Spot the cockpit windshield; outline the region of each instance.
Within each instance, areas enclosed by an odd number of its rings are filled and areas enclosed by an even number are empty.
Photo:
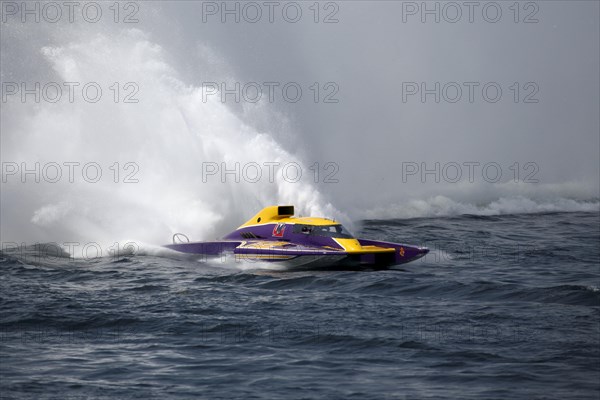
[[[295,224],[293,231],[295,233],[300,233],[313,236],[323,236],[335,238],[353,238],[353,235],[345,228],[341,224],[331,225],[315,225]]]

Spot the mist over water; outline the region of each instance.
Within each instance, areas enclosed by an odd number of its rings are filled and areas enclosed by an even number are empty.
[[[133,240],[149,244],[167,243],[174,232],[183,232],[195,239],[215,239],[243,222],[262,207],[273,204],[294,204],[299,214],[333,217],[347,224],[363,218],[404,218],[466,214],[488,215],[556,211],[599,211],[598,154],[592,150],[597,141],[598,115],[573,121],[573,131],[552,130],[555,87],[548,84],[543,72],[538,78],[546,97],[523,113],[524,105],[439,104],[398,103],[399,76],[387,69],[397,64],[397,59],[388,60],[385,45],[398,46],[401,54],[423,56],[421,63],[403,64],[403,80],[441,79],[424,53],[428,47],[434,53],[444,26],[401,25],[392,32],[399,34],[409,29],[426,32],[419,43],[392,40],[376,26],[357,24],[367,5],[359,3],[343,6],[340,23],[329,26],[317,25],[306,19],[295,25],[279,23],[250,26],[241,24],[199,23],[199,3],[182,4],[172,8],[158,4],[144,4],[139,15],[141,22],[130,26],[104,21],[100,23],[22,24],[13,19],[2,25],[2,82],[42,82],[78,82],[73,103],[69,101],[67,88],[58,102],[22,100],[18,94],[2,102],[2,161],[31,169],[40,162],[39,184],[35,173],[2,175],[2,241],[80,241],[111,242]],[[206,96],[206,82],[224,82],[231,88],[235,82],[263,82],[272,80],[301,82],[306,92],[302,102],[269,101],[264,95],[258,103],[223,101],[220,95]],[[229,168],[255,163],[264,168],[258,183],[219,174],[202,177],[204,163]],[[335,81],[340,87],[339,104],[311,104],[309,86],[312,81]],[[291,183],[278,168],[271,183],[265,163],[296,163],[302,167],[302,179]],[[509,125],[498,127],[482,122],[479,115],[493,119],[524,115],[516,133]],[[103,89],[101,100],[94,103],[83,100],[81,87],[91,81]],[[562,146],[566,135],[574,136],[585,155],[577,159],[570,146]],[[484,165],[491,162],[501,167],[502,177],[496,180],[481,172]],[[54,169],[42,169],[50,163],[60,164],[62,177],[55,184],[44,178],[44,171],[54,177]],[[336,163],[336,183],[323,183],[326,162]],[[560,10],[550,5],[538,30],[546,29]],[[465,162],[478,162],[473,182],[467,180]],[[461,178],[455,183],[444,174],[455,175],[448,163],[461,165]],[[381,8],[364,15],[381,17],[383,25],[393,22]],[[599,100],[580,92],[580,100],[586,110]],[[345,45],[354,41],[363,44],[363,57],[356,59],[356,50]],[[528,182],[525,163],[534,163],[538,170]],[[562,17],[565,24],[582,12],[572,9]],[[91,184],[88,179],[100,166],[102,178]],[[455,28],[459,38],[470,33],[468,25]],[[345,70],[331,59],[353,60]],[[470,66],[471,76],[460,73],[465,81],[481,75]],[[504,24],[494,28],[500,31],[525,28]],[[456,61],[465,56],[467,48],[456,47]],[[293,55],[288,61],[280,52],[288,45]],[[374,48],[364,45],[375,36],[381,40]],[[303,34],[313,38],[320,34],[324,41],[300,40]],[[415,72],[426,59],[428,74]],[[320,178],[309,168],[318,161]],[[469,122],[451,126],[461,116]],[[407,174],[407,168],[416,165],[420,170]],[[77,163],[72,171],[63,163]],[[97,166],[83,171],[88,162]],[[581,84],[594,86],[594,79]],[[421,174],[436,167],[438,172]],[[376,75],[389,78],[378,82]],[[535,42],[538,34],[526,38]],[[542,130],[532,122],[541,121]]]
[[[216,98],[203,98],[202,88],[182,83],[164,50],[139,29],[127,29],[112,33],[90,34],[55,45],[39,48],[44,63],[52,68],[56,82],[95,82],[103,89],[109,88],[117,75],[122,83],[134,82],[144,90],[137,103],[114,103],[112,91],[93,104],[78,99],[71,103],[65,97],[55,104],[22,104],[19,98],[7,105],[8,128],[3,128],[3,160],[20,160],[32,171],[37,161],[41,164],[39,175],[18,173],[7,176],[8,183],[3,185],[3,237],[19,240],[86,240],[106,241],[132,239],[148,243],[163,243],[173,232],[182,231],[195,238],[211,239],[246,220],[262,207],[272,204],[296,204],[298,212],[305,215],[343,216],[307,180],[296,182],[293,168],[285,175],[274,168],[270,172],[264,163],[295,163],[307,169],[300,158],[284,149],[266,132],[260,132],[248,125]],[[232,173],[221,178],[221,162],[235,172],[235,165],[258,164],[262,171],[248,170],[241,180]],[[203,162],[209,162],[219,170],[215,174],[203,177]],[[44,165],[53,162],[59,165],[62,178],[55,183],[56,168],[43,169]],[[98,164],[98,168],[83,169],[89,161]],[[99,169],[103,177],[94,183]],[[78,162],[69,168],[64,162]],[[253,183],[259,173],[266,175]],[[19,116],[20,124],[13,122]]]

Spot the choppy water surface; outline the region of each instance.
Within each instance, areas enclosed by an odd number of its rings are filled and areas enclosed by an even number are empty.
[[[425,259],[384,271],[273,271],[227,259],[210,261],[175,258],[172,253],[139,254],[85,261],[39,255],[36,248],[2,253],[0,357],[0,398],[73,399],[309,398],[378,399],[448,398],[531,399],[599,398],[600,392],[600,250],[599,213],[575,213],[481,216],[364,221],[356,236],[426,245],[433,250]]]

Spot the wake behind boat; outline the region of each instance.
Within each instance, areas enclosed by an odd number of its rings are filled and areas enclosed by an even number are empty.
[[[173,236],[173,244],[164,246],[176,251],[211,256],[217,256],[227,253],[234,253],[236,258],[251,261],[263,261],[279,263],[289,268],[384,268],[409,262],[424,256],[430,251],[424,247],[365,239],[357,239],[339,223],[331,219],[312,217],[294,217],[294,206],[268,206],[245,223],[219,241],[175,243],[176,239],[185,235],[177,234]]]

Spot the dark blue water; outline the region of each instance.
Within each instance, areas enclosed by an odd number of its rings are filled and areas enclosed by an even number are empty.
[[[0,356],[0,391],[2,399],[306,399],[310,398],[337,399],[598,399],[600,395],[600,218],[598,213],[552,213],[487,217],[473,216],[363,222],[357,236],[427,245],[433,250],[426,258],[386,271],[314,271],[292,272],[264,270],[232,260],[199,261],[146,253],[87,261],[41,256],[36,248],[2,254]]]

